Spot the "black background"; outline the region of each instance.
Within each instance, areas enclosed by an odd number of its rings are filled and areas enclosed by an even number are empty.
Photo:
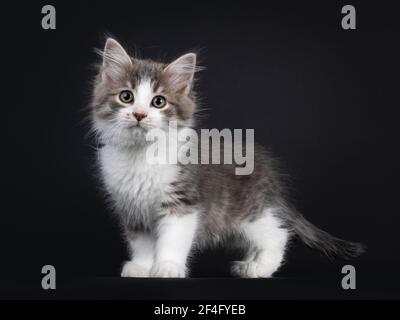
[[[279,158],[290,175],[293,201],[309,220],[336,236],[365,243],[369,249],[364,256],[351,262],[359,271],[358,286],[362,297],[399,297],[399,219],[398,134],[399,36],[398,19],[394,5],[389,2],[306,1],[271,3],[243,1],[218,2],[136,1],[27,1],[2,6],[2,109],[1,182],[2,190],[0,236],[0,296],[5,297],[57,297],[56,293],[43,292],[40,288],[41,266],[48,264],[56,266],[60,296],[77,297],[176,298],[216,298],[355,297],[340,289],[342,261],[332,263],[300,245],[294,245],[288,254],[286,264],[279,273],[280,280],[195,279],[191,280],[140,280],[116,279],[127,254],[115,220],[106,207],[94,173],[94,143],[88,138],[87,107],[91,94],[92,64],[98,60],[93,48],[102,48],[105,34],[109,32],[126,46],[139,51],[143,57],[169,61],[188,51],[199,52],[200,63],[207,68],[200,75],[197,83],[204,109],[201,125],[207,128],[254,128],[256,140],[270,149]],[[193,262],[193,277],[228,277],[229,255],[222,250],[212,250],[196,257]],[[341,7],[346,4],[354,4],[357,11],[357,30],[342,30],[341,25]],[[41,7],[46,4],[55,5],[57,12],[57,30],[41,29]],[[331,291],[322,283],[330,283]]]

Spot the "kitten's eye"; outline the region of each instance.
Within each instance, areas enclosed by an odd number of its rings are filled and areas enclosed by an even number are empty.
[[[133,93],[131,91],[127,90],[123,90],[119,95],[119,99],[124,103],[129,103],[133,102],[134,98]]]
[[[157,108],[163,108],[166,104],[166,99],[162,96],[159,95],[154,97],[151,103],[152,105],[153,106]]]

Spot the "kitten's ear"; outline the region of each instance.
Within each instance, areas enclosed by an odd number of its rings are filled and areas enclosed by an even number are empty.
[[[192,53],[189,53],[182,56],[165,67],[164,71],[167,75],[172,85],[177,92],[187,95],[190,91],[192,87],[193,82],[194,74],[196,70],[196,54]]]
[[[112,80],[116,80],[122,75],[123,75],[127,68],[132,67],[132,60],[121,45],[115,40],[111,38],[108,38],[105,45],[102,55],[103,56],[102,71],[102,77],[108,78]]]

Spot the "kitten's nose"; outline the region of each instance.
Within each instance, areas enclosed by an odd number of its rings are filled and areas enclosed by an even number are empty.
[[[133,112],[133,116],[138,120],[136,121],[140,121],[146,117],[147,115],[143,113],[139,113]]]

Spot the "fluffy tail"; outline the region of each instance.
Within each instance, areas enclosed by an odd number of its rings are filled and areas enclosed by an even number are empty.
[[[291,227],[295,234],[310,248],[319,250],[330,258],[339,258],[350,259],[358,256],[365,252],[365,246],[360,243],[346,241],[333,236],[326,232],[318,228],[305,219],[301,214],[296,213],[291,219]]]

